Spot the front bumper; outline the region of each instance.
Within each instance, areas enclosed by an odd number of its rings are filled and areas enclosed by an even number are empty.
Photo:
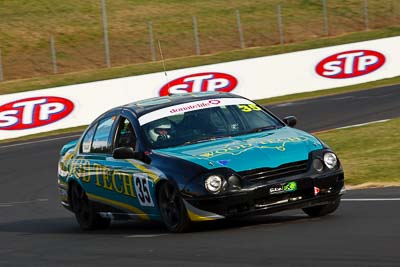
[[[343,172],[337,172],[328,176],[323,176],[312,178],[305,177],[294,179],[287,178],[283,179],[270,181],[248,188],[219,195],[185,199],[191,206],[208,213],[218,215],[222,217],[230,217],[261,214],[267,214],[292,209],[299,209],[313,206],[329,204],[336,200],[344,191],[344,177]],[[295,181],[297,186],[296,190],[289,192],[271,193],[269,189]]]

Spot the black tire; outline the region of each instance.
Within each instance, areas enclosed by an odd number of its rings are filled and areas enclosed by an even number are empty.
[[[82,187],[75,183],[71,184],[71,190],[70,194],[71,204],[72,209],[75,214],[76,219],[81,229],[84,230],[105,229],[110,225],[111,219],[103,218],[98,214],[95,211]]]
[[[170,232],[179,233],[186,232],[190,230],[191,226],[191,222],[187,214],[186,208],[178,191],[174,186],[167,182],[160,185],[158,192],[158,204],[163,221],[166,227]]]
[[[332,203],[329,204],[304,208],[303,209],[304,212],[311,217],[321,217],[327,215],[336,211],[340,204],[341,200],[340,196],[332,202]]]

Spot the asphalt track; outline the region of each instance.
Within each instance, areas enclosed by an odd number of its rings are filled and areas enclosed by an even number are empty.
[[[137,266],[328,266],[400,266],[400,188],[391,188],[348,191],[336,213],[323,218],[311,219],[298,210],[283,212],[272,215],[247,218],[231,221],[219,221],[197,225],[192,233],[182,234],[169,234],[159,223],[117,222],[105,231],[83,232],[79,230],[73,215],[60,206],[57,193],[56,180],[58,153],[60,147],[73,137],[62,136],[49,140],[34,140],[27,143],[0,144],[0,266],[106,266],[119,264]],[[373,121],[400,117],[400,94],[398,85],[379,89],[276,105],[269,107],[280,116],[295,115],[299,118],[298,128],[316,131]]]
[[[400,116],[400,85],[394,85],[378,89],[364,90],[355,92],[300,101],[292,102],[269,106],[270,110],[282,118],[289,115],[295,115],[298,119],[298,123],[297,128],[311,132],[327,130],[342,127],[375,121],[395,118]]]

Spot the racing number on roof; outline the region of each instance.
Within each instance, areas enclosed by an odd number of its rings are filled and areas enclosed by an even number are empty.
[[[261,108],[254,104],[250,104],[246,105],[238,105],[240,109],[244,112],[259,111],[261,110]]]
[[[153,207],[154,205],[153,201],[151,197],[148,180],[147,174],[143,173],[136,173],[138,174],[134,174],[135,187],[137,194],[138,199],[140,203],[140,205],[145,206],[149,206]]]

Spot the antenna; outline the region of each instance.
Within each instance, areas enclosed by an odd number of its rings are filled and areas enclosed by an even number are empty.
[[[165,75],[168,88],[170,88],[169,80],[167,76],[167,74],[165,62],[162,51],[161,44],[160,40],[158,40],[158,45],[160,53],[160,54],[162,61],[164,72]]]

